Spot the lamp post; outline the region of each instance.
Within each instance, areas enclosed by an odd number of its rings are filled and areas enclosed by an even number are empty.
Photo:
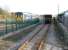
[[[59,13],[59,2],[57,6],[58,10],[58,15]]]
[[[59,15],[59,1],[57,4],[57,14]],[[57,16],[57,20],[59,17],[59,16]]]

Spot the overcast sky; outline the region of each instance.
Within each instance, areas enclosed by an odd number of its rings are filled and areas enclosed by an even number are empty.
[[[20,11],[25,12],[30,12],[36,14],[57,14],[58,12],[57,10],[58,8],[57,9],[58,5],[59,3],[59,10],[60,8],[59,12],[62,12],[68,9],[68,0],[0,0],[0,7],[7,9],[12,12]]]

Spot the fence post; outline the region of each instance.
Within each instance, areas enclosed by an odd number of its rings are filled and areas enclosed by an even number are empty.
[[[5,21],[6,25],[6,27],[5,30],[6,28],[5,33],[7,33],[7,15],[6,18],[6,23]]]

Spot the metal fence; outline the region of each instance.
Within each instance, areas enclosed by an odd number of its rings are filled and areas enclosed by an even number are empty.
[[[16,21],[9,22],[6,18],[4,22],[0,22],[0,26],[1,24],[0,29],[0,36],[4,35],[10,32],[16,31],[20,29],[28,26],[31,25],[38,23],[39,23],[39,19],[37,17],[36,19],[28,20],[27,20],[23,22],[23,20],[19,21],[15,20]]]

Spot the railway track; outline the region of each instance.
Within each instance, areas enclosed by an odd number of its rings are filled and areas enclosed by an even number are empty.
[[[25,37],[18,42],[17,41],[16,45],[13,45],[13,46],[8,49],[10,50],[17,50],[20,46],[25,44],[26,42],[31,40],[38,32],[39,31],[45,26],[42,24],[38,26],[34,29],[35,30],[31,32]]]
[[[31,40],[27,41],[19,47],[18,50],[63,50],[63,49],[60,44],[58,45],[58,43],[54,43],[54,44],[48,43],[48,38],[47,35],[48,35],[48,32],[50,28],[49,26],[44,26],[44,28],[43,29],[41,29],[41,31],[39,31]],[[52,36],[54,36],[53,38],[56,38],[54,35],[51,35],[51,34],[54,34],[54,32],[51,33],[50,35]],[[52,30],[53,28],[51,28]],[[48,27],[49,27],[49,28]],[[49,37],[50,38],[50,37]],[[55,40],[55,39],[54,40]],[[55,42],[55,41],[54,41]],[[58,42],[58,41],[57,41]]]
[[[19,45],[16,45],[15,47],[11,47],[10,49],[7,50],[63,50],[60,46],[55,45],[55,43],[54,44],[50,43],[47,41],[48,40],[48,37],[50,38],[49,36],[53,36],[53,38],[55,38],[54,33],[52,30],[49,32],[50,35],[49,35],[47,38],[48,32],[51,26],[51,25],[40,25],[34,29],[34,31],[31,32],[28,34],[28,36],[25,37],[24,39],[21,39],[21,41],[19,42]],[[51,29],[53,29],[52,27]],[[54,40],[56,40],[54,39]],[[53,42],[53,41],[52,41]],[[54,42],[55,42],[55,41]]]
[[[44,40],[46,36],[49,25],[45,25],[41,30],[36,33],[36,35],[35,35],[29,40],[25,41],[25,43],[21,45],[22,46],[17,49],[20,50],[42,50],[44,45]]]

